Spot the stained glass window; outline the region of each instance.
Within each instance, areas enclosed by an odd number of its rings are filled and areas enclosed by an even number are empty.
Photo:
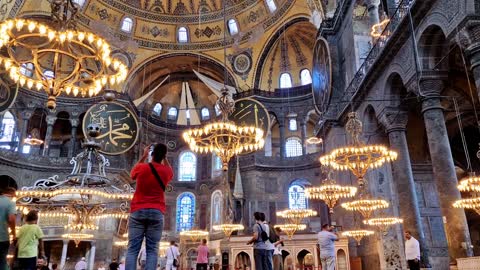
[[[121,25],[121,30],[124,32],[128,33],[132,32],[133,26],[133,20],[131,18],[127,17],[123,19]]]
[[[211,202],[211,224],[213,225],[217,225],[222,223],[223,200],[222,194],[220,190],[216,190],[212,195]]]
[[[285,143],[286,155],[288,157],[292,157],[301,156],[302,154],[302,146],[301,141],[299,138],[295,137],[291,137],[287,139]]]
[[[13,138],[14,134],[15,126],[15,121],[13,115],[8,111],[7,110],[4,114],[3,119],[1,123],[0,130],[0,142],[11,142]],[[10,149],[9,145],[2,144],[0,147],[3,148]]]
[[[307,207],[307,200],[305,196],[305,192],[304,187],[297,184],[294,184],[289,187],[288,191],[289,201],[289,208],[292,209],[306,209]]]
[[[292,118],[290,119],[289,120],[289,130],[292,131],[296,131],[298,127],[297,124],[297,120],[293,118]]]
[[[214,153],[212,154],[213,162],[213,170],[216,171],[222,170],[222,165],[223,165],[220,157],[218,156]]]
[[[194,215],[195,211],[195,196],[191,193],[187,192],[180,195],[177,200],[177,231],[182,231],[189,230],[193,228],[195,219]]]
[[[312,80],[310,72],[308,69],[303,69],[300,74],[301,84],[302,85],[307,85],[312,83]]]
[[[177,119],[178,109],[175,107],[170,107],[168,111],[168,117],[166,117],[170,120],[175,120]]]
[[[154,113],[158,116],[160,116],[162,111],[162,104],[158,103],[154,106],[153,112],[154,110]]]
[[[196,157],[192,152],[188,151],[189,152],[185,152],[180,155],[179,170],[179,181],[195,181],[196,179],[196,161],[197,163]]]

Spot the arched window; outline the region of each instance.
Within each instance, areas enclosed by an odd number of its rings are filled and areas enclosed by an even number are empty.
[[[46,70],[43,73],[43,77],[44,75],[45,79],[49,80],[47,79],[54,79],[55,77],[55,75],[53,71],[51,70]]]
[[[158,103],[154,106],[153,110],[154,112],[157,116],[160,116],[162,111],[162,104]]]
[[[239,32],[237,23],[235,19],[229,19],[228,22],[228,29],[231,36],[232,34],[232,36],[236,34],[238,34],[238,32]]]
[[[197,160],[195,154],[192,154],[194,153],[189,151],[181,154],[179,160],[179,181],[195,181],[196,179],[196,164]]]
[[[213,225],[218,225],[222,223],[223,207],[223,198],[222,194],[220,190],[217,190],[212,193],[211,202],[211,229]]]
[[[310,71],[307,69],[303,69],[302,71],[301,69],[300,75],[301,85],[307,85],[312,83],[312,80]]]
[[[266,0],[266,3],[270,12],[272,13],[276,11],[277,7],[276,8],[276,4],[274,0]]]
[[[170,107],[168,111],[168,120],[176,120],[177,118],[178,113],[178,109],[175,107]]]
[[[122,20],[121,25],[121,31],[122,31],[126,33],[131,33],[133,28],[133,20],[131,19],[132,18],[126,17]]]
[[[297,120],[295,118],[291,118],[290,120],[289,118],[289,130],[292,131],[297,131],[298,127],[297,124]]]
[[[305,190],[303,186],[297,184],[293,184],[289,187],[288,192],[289,208],[292,209],[306,209],[307,207],[307,200],[305,196]]]
[[[216,171],[221,171],[223,166],[222,161],[220,157],[214,153],[212,154],[213,164],[213,170]]]
[[[190,111],[188,108],[186,111],[186,118],[189,119],[190,119]]]
[[[219,116],[221,113],[220,108],[218,104],[216,104],[215,107],[214,106],[216,116]]]
[[[201,116],[202,120],[209,120],[210,118],[210,112],[208,108],[205,107],[201,109]]]
[[[288,73],[282,73],[280,76],[280,88],[291,88],[292,86],[292,79],[290,74]]]
[[[12,141],[14,135],[15,127],[15,120],[12,114],[8,111],[7,110],[4,114],[3,119],[1,123],[0,130],[0,142],[4,142],[0,146],[2,148],[10,149],[10,146],[5,144],[4,143],[8,143]]]
[[[73,0],[73,3],[75,3],[81,7],[83,7],[84,3],[85,5],[85,0]]]
[[[178,30],[178,40],[180,43],[184,43],[188,42],[188,32],[186,28],[187,27],[180,27]]]
[[[30,63],[25,63],[21,64],[20,69],[20,73],[24,75],[24,76],[31,77],[33,76],[34,67],[33,63],[29,62]]]
[[[292,157],[301,156],[302,154],[302,146],[301,141],[299,138],[295,137],[291,137],[287,139],[285,143],[286,155],[288,157]]]
[[[195,202],[195,197],[192,193],[187,192],[180,194],[177,200],[177,219],[176,217],[177,225],[177,230],[178,232],[192,229],[194,225]]]

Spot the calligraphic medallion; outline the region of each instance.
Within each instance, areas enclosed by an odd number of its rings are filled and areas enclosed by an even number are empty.
[[[0,79],[0,113],[4,112],[5,111],[15,102],[18,92],[18,85],[15,87],[10,87],[4,80]]]
[[[270,125],[270,119],[268,111],[262,103],[254,99],[250,98],[243,98],[235,101],[234,109],[233,113],[228,118],[238,126],[253,126],[262,129],[264,132],[264,138],[267,136]]]
[[[329,46],[327,42],[324,38],[318,38],[315,45],[314,50],[314,55],[316,56],[313,61],[312,78],[312,89],[314,104],[316,109],[318,113],[322,113],[326,110],[329,103],[330,102],[332,82],[332,70]]]
[[[89,108],[84,117],[82,125],[83,132],[86,137],[87,133],[87,127],[91,124],[97,124],[100,128],[100,135],[93,139],[102,145],[100,152],[109,155],[118,155],[124,153],[134,146],[138,139],[139,127],[137,118],[126,106],[113,102],[103,102],[94,105]]]

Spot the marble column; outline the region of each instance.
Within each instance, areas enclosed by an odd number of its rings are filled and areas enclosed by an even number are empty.
[[[19,138],[18,148],[18,152],[22,153],[23,152],[24,140],[28,135],[28,127],[29,121],[32,115],[32,112],[28,111],[23,111],[21,115],[22,117],[22,127]]]
[[[307,155],[306,142],[307,126],[306,121],[301,121],[300,124],[301,131],[301,135],[302,151],[303,155]]]
[[[480,98],[480,21],[474,21],[472,22],[467,22],[464,28],[459,35],[460,37],[460,41],[466,48],[466,55],[470,64],[470,68],[473,74],[473,78],[477,90],[477,94]]]
[[[70,145],[68,151],[68,156],[72,158],[75,153],[76,139],[77,132],[77,128],[79,123],[79,120],[77,119],[70,119],[70,122],[72,127],[71,134]]]
[[[420,244],[422,264],[427,268],[431,267],[429,260],[429,253],[420,212],[409,152],[406,136],[406,128],[408,120],[408,112],[396,109],[386,109],[380,119],[385,128],[388,135],[390,148],[398,153],[398,157],[396,161],[392,162],[392,174],[398,198],[403,203],[399,203],[400,216],[404,221],[403,226],[405,231],[410,231],[414,237],[418,240]]]
[[[378,24],[380,22],[379,11],[380,0],[366,0],[365,2],[367,6],[368,13],[369,15],[370,27],[374,25],[374,24]]]
[[[472,256],[473,252],[471,248],[463,249],[462,244],[470,245],[470,238],[468,226],[464,210],[453,208],[452,203],[456,200],[461,198],[460,191],[456,188],[458,183],[447,131],[445,121],[441,100],[439,96],[444,88],[444,83],[442,79],[433,77],[423,79],[420,83],[421,92],[424,96],[422,102],[422,110],[427,136],[429,149],[436,186],[440,202],[441,212],[444,218],[444,225],[448,243],[449,255],[452,263],[456,263],[455,259],[467,256]],[[434,238],[436,232],[432,232]]]
[[[93,270],[94,268],[95,259],[96,247],[96,242],[92,240],[91,245],[89,257],[87,270],[88,269],[89,269]]]
[[[68,246],[69,241],[68,240],[64,240],[63,243],[61,258],[60,265],[59,269],[64,269],[64,267],[66,263],[67,256]]]
[[[51,141],[53,129],[53,126],[57,118],[57,117],[51,115],[47,115],[46,120],[47,124],[47,128],[44,143],[43,156],[48,156],[49,152],[49,146]]]
[[[286,154],[285,147],[285,118],[283,117],[278,117],[279,130],[280,138],[280,142],[279,140],[280,146],[280,157],[283,158],[284,158]]]

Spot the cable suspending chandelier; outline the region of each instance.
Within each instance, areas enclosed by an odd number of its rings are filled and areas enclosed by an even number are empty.
[[[364,178],[368,170],[380,167],[385,163],[396,160],[397,156],[397,153],[382,145],[366,145],[359,140],[362,133],[362,122],[359,120],[356,112],[350,112],[348,115],[348,120],[346,124],[346,131],[352,137],[353,143],[351,146],[347,146],[335,149],[325,156],[320,157],[320,161],[322,165],[329,166],[336,170],[349,170],[358,178],[358,184],[360,188],[366,183]]]
[[[37,180],[33,186],[23,188],[16,193],[18,205],[30,210],[38,210],[41,218],[60,217],[65,217],[69,219],[68,223],[64,226],[67,232],[63,237],[74,240],[77,245],[81,240],[93,237],[91,232],[99,229],[98,221],[102,219],[117,218],[128,218],[129,202],[133,196],[133,189],[127,184],[116,183],[107,177],[105,168],[110,165],[108,159],[98,152],[100,145],[89,138],[87,142],[83,144],[84,150],[70,161],[74,165],[71,174],[60,180],[57,175],[44,179]],[[94,138],[100,134],[98,125],[93,124],[88,127],[89,137]]]
[[[0,64],[7,72],[12,80],[29,89],[44,90],[48,96],[47,107],[53,110],[56,106],[56,98],[63,93],[69,95],[85,97],[91,97],[97,95],[107,85],[111,87],[123,82],[126,78],[128,70],[126,66],[118,60],[111,58],[111,47],[106,40],[90,32],[76,30],[76,23],[77,13],[79,9],[78,5],[71,0],[56,0],[51,2],[52,17],[54,25],[53,27],[34,20],[17,18],[4,21],[0,25]]]

